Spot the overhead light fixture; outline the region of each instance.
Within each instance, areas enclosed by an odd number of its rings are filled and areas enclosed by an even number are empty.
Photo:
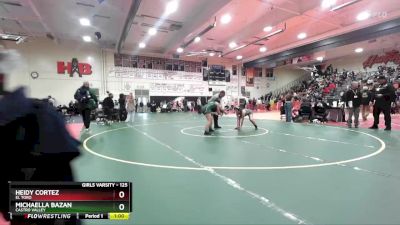
[[[264,27],[263,31],[265,32],[269,32],[273,29],[272,26],[267,26],[265,27]]]
[[[228,14],[226,14],[222,16],[220,20],[221,23],[223,24],[227,24],[231,21],[232,17]]]
[[[139,48],[143,48],[142,49],[146,47],[146,44],[144,42],[140,42],[139,44]]]
[[[244,57],[240,55],[236,56],[237,61],[238,60],[240,60]]]
[[[182,53],[184,49],[182,47],[178,47],[180,48],[177,48],[177,52],[180,53]]]
[[[222,54],[219,54],[218,57],[222,57]]]
[[[177,11],[178,7],[178,1],[176,0],[171,0],[173,1],[168,2],[166,7],[165,14],[168,15],[169,15]]]
[[[236,43],[232,41],[232,42],[229,43],[229,47],[232,49],[237,47],[237,44]]]
[[[321,56],[320,56],[315,59],[318,61],[323,61],[324,58]]]
[[[150,28],[148,31],[149,35],[153,36],[157,33],[157,29],[155,28]]]
[[[91,56],[88,56],[87,59],[90,63],[93,59]]]
[[[200,42],[201,39],[198,35],[194,40],[195,44],[196,43]]]
[[[20,37],[16,42],[17,46],[18,45],[25,42],[26,37]]]
[[[336,0],[322,0],[321,7],[324,9],[330,8],[336,4]]]
[[[209,55],[210,56],[212,57],[216,54],[214,52],[210,52]]]
[[[356,53],[360,53],[363,52],[363,48],[356,48],[355,51]]]
[[[84,26],[90,26],[91,24],[90,20],[86,18],[80,18],[80,20],[79,20],[81,25]]]
[[[364,12],[359,13],[356,18],[357,18],[358,21],[362,21],[367,19],[370,18],[371,15],[370,12],[366,11],[362,11]]]
[[[348,2],[347,2],[337,6],[333,7],[330,11],[336,11],[343,8],[351,5],[360,1],[362,0],[353,0]]]
[[[303,39],[307,37],[307,34],[303,32],[299,34],[298,34],[297,38],[299,39]]]
[[[266,52],[267,50],[268,49],[264,46],[260,47],[259,51],[262,52]]]
[[[85,42],[91,42],[92,41],[91,37],[86,35],[87,36],[84,36],[82,37]]]

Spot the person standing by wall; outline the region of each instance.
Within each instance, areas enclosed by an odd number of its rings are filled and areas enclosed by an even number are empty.
[[[134,122],[135,113],[137,108],[137,104],[135,98],[134,98],[132,93],[131,93],[127,96],[126,101],[126,108],[128,115],[126,121],[127,122]]]
[[[293,96],[292,92],[290,92],[285,96],[284,100],[285,98],[284,108],[285,110],[286,122],[292,122],[292,100]]]
[[[372,94],[370,90],[368,90],[368,86],[364,86],[362,91],[361,94],[361,112],[363,120],[364,121],[366,121],[368,116],[370,112],[370,106],[372,98]]]
[[[355,81],[354,80],[351,84],[351,89],[346,92],[346,105],[348,108],[348,115],[347,124],[349,128],[352,128],[352,119],[354,115],[354,122],[355,128],[358,128],[359,122],[360,107],[361,103],[362,95],[359,89],[359,83]]]
[[[196,107],[198,112],[200,112],[202,104],[201,101],[201,97],[198,97],[197,100],[196,105],[197,103]]]
[[[98,101],[97,97],[94,93],[90,88],[89,86],[89,82],[85,81],[83,84],[75,93],[74,97],[78,102],[79,103],[79,107],[83,120],[85,128],[85,131],[89,131],[90,123],[90,117],[91,111],[95,109],[97,107]]]
[[[394,105],[395,97],[395,92],[393,86],[388,84],[385,76],[380,76],[379,75],[378,80],[379,85],[373,91],[373,100],[374,104],[373,108],[374,124],[369,128],[372,129],[378,129],[379,120],[379,116],[381,112],[383,112],[385,121],[386,129],[385,127],[386,132],[391,130],[391,119],[390,110],[392,105]]]
[[[225,91],[221,90],[223,91],[220,91],[220,93],[216,94],[210,98],[209,103],[212,102],[216,102],[220,104],[221,103],[221,99],[225,96]],[[218,114],[213,114],[214,126],[215,129],[219,129],[221,128],[218,123]]]
[[[127,117],[126,108],[126,100],[125,95],[121,93],[119,96],[118,102],[119,104],[119,121],[125,121]]]

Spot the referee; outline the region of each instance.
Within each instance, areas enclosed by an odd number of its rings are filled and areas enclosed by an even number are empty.
[[[379,76],[378,80],[379,84],[379,86],[373,90],[373,96],[374,104],[373,108],[374,124],[369,128],[372,129],[378,129],[379,120],[379,116],[382,111],[383,113],[386,127],[385,130],[390,132],[391,128],[391,119],[390,110],[392,105],[394,105],[395,99],[395,92],[393,86],[387,83],[387,80],[385,76]]]
[[[216,102],[221,103],[221,99],[225,96],[225,91],[223,90],[221,91],[219,92],[221,93],[216,94],[209,99],[208,103],[212,102]],[[214,115],[213,113],[214,127],[216,129],[222,128],[218,125],[218,115]]]

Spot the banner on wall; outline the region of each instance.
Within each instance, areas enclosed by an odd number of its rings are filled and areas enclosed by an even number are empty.
[[[82,77],[82,75],[91,75],[92,73],[92,67],[90,64],[86,63],[79,63],[76,57],[71,60],[71,62],[67,62],[67,63],[60,61],[57,62],[57,73],[60,74],[65,74],[66,71],[70,76],[71,77],[77,76]]]
[[[391,62],[395,64],[400,65],[400,55],[399,51],[395,50],[393,50],[389,52],[384,53],[386,54],[381,56],[377,55],[371,55],[368,59],[363,62],[363,68],[365,69],[369,67],[370,68],[371,68],[376,64],[386,64],[389,62]]]
[[[246,71],[246,86],[251,87],[255,86],[254,85],[254,77],[255,69],[253,68],[247,68]]]

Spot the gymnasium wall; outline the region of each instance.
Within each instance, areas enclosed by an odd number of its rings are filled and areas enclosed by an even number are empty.
[[[378,66],[385,66],[385,64],[382,63],[378,64],[374,64],[371,68],[369,67],[365,69],[363,67],[363,62],[365,62],[371,55],[375,55],[382,56],[391,51],[394,50],[400,51],[400,49],[386,49],[385,51],[381,50],[366,52],[360,53],[360,54],[343,57],[337,59],[331,60],[330,60],[326,63],[327,65],[332,64],[333,68],[337,68],[340,73],[343,69],[349,70],[347,71],[362,72],[370,72],[377,71]],[[398,65],[392,62],[387,62],[386,66],[396,67],[398,66]]]
[[[29,42],[17,45],[13,42],[1,42],[7,49],[15,49],[21,54],[22,58],[19,67],[7,78],[7,86],[8,90],[12,90],[20,86],[26,86],[26,95],[36,98],[45,98],[49,95],[53,96],[56,100],[58,104],[66,104],[73,99],[74,94],[77,88],[82,85],[83,81],[89,81],[93,88],[102,88],[102,54],[101,50],[89,45],[70,43],[65,42],[57,44],[52,41],[45,39],[29,39]],[[79,63],[89,63],[92,67],[92,75],[87,75],[70,77],[67,73],[61,74],[57,74],[57,61],[71,62],[72,58],[77,58]],[[30,74],[35,71],[40,75],[37,79],[33,79]]]
[[[110,91],[116,95],[120,93],[127,93],[132,92],[136,89],[150,89],[150,95],[161,96],[209,96],[213,93],[208,91],[209,87],[213,87],[213,91],[226,90],[228,95],[238,96],[238,77],[241,81],[239,86],[246,86],[246,77],[238,75],[235,76],[231,75],[231,81],[225,86],[208,86],[208,82],[202,81],[202,73],[192,74],[185,74],[181,72],[175,72],[169,71],[169,73],[161,72],[175,78],[172,80],[157,80],[153,70],[148,70],[146,74],[151,74],[151,76],[141,79],[132,78],[132,74],[127,77],[115,77],[114,55],[114,51],[105,51],[98,48],[95,44],[91,44],[79,42],[71,42],[63,41],[57,44],[50,40],[42,38],[29,39],[28,42],[17,45],[13,42],[1,42],[0,44],[9,49],[15,49],[21,54],[22,58],[19,67],[9,77],[7,84],[8,91],[20,86],[25,86],[27,95],[36,98],[45,98],[49,95],[53,96],[56,100],[58,104],[66,104],[72,100],[76,89],[82,85],[83,81],[89,81],[91,87],[99,90],[100,98],[104,99],[106,91]],[[265,77],[265,70],[263,67],[263,77],[254,77],[254,87],[246,87],[246,92],[250,92],[250,98],[259,97],[269,92],[303,76],[304,71],[287,68],[278,68],[274,70],[274,79]],[[92,74],[79,76],[70,77],[68,73],[62,74],[58,74],[57,69],[57,61],[67,62],[71,62],[72,58],[77,58],[80,63],[89,63],[92,68]],[[214,57],[208,59],[208,65],[215,64],[223,65],[232,72],[232,64],[230,60]],[[36,72],[40,75],[36,80],[31,77],[31,72]],[[238,74],[241,74],[240,65],[238,69]],[[191,77],[194,79],[187,79],[187,76]],[[177,91],[180,87],[184,90]],[[162,87],[169,87],[163,90]],[[157,90],[152,89],[157,86]],[[195,60],[201,60],[200,57]]]

